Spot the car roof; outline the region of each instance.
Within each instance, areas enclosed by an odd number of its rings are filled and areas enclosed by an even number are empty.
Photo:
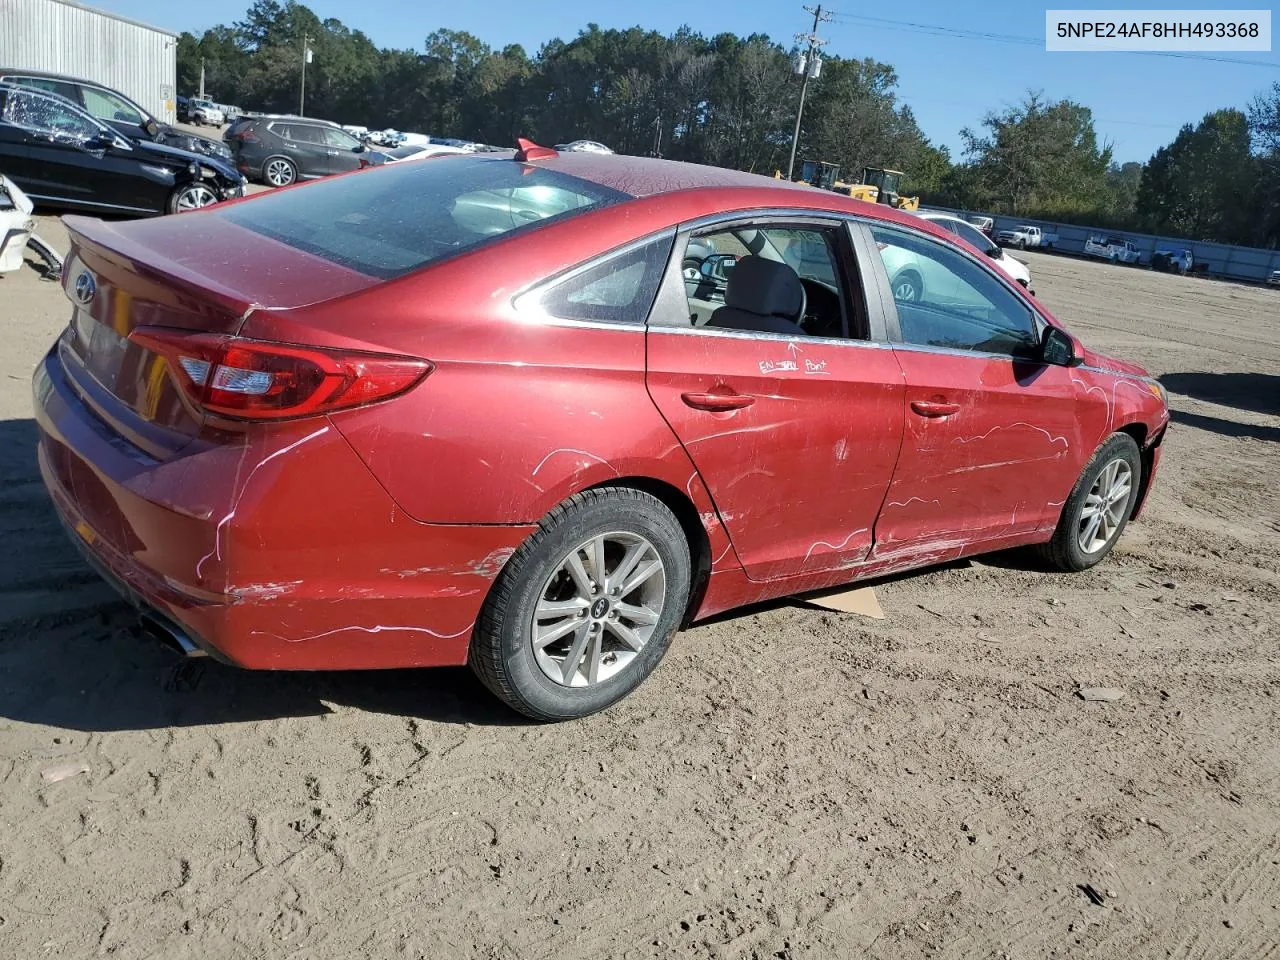
[[[906,227],[955,244],[956,239],[943,229],[910,213],[799,183],[732,169],[647,157],[573,152],[528,161],[531,165],[583,179],[640,199],[658,199],[670,195],[682,194],[691,216],[765,208],[859,216]],[[508,150],[498,153],[470,153],[450,159],[465,162],[512,162],[515,151]]]
[[[636,197],[643,197],[689,189],[723,187],[748,187],[776,189],[780,192],[815,191],[813,187],[737,170],[655,158],[585,152],[564,152],[551,157],[534,161],[539,166],[590,181]]]

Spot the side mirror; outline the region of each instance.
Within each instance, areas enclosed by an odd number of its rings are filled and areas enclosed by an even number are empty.
[[[1042,340],[1042,359],[1046,364],[1068,367],[1080,366],[1084,359],[1076,353],[1074,340],[1064,330],[1050,324],[1045,330]]]
[[[156,137],[159,131],[159,127],[156,121],[152,118],[148,118],[142,127],[150,138]]]
[[[352,148],[353,152],[358,153],[365,152],[367,148],[363,143],[361,143]]]
[[[987,248],[985,252],[988,257],[995,260],[1000,260],[1002,256],[1002,251],[1000,247],[994,245]]]

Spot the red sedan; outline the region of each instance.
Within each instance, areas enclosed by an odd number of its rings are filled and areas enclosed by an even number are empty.
[[[617,701],[653,671],[679,626],[745,604],[1020,545],[1036,545],[1056,568],[1079,571],[1100,561],[1144,504],[1169,418],[1162,388],[1140,368],[1090,352],[978,252],[917,218],[834,194],[731,171],[642,158],[551,151],[529,145],[518,153],[449,157],[361,172],[174,217],[128,224],[67,217],[74,245],[63,276],[73,316],[33,378],[42,476],[65,523],[92,563],[174,644],[252,669],[386,668],[469,663],[491,690],[517,710],[544,720],[582,716]]]

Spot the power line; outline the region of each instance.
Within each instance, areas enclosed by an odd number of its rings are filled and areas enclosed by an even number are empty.
[[[903,32],[916,33],[978,41],[1034,46],[1043,48],[1045,41],[1040,38],[1003,34],[857,15],[842,14],[836,13],[831,18],[834,23]],[[1247,66],[1253,66],[1280,70],[1280,63],[1260,60],[1235,58],[1171,51],[1117,51],[1146,56],[1154,56]]]

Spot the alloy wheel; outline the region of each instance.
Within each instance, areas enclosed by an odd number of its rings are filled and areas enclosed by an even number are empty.
[[[585,541],[562,558],[540,593],[530,627],[530,640],[538,667],[552,682],[569,687],[591,686],[614,677],[629,666],[651,638],[663,611],[666,598],[666,572],[662,559],[649,539],[630,532],[609,532]]]
[[[266,178],[271,185],[277,187],[286,186],[293,182],[295,174],[291,165],[287,160],[277,159],[268,163],[265,172]]]
[[[209,187],[203,184],[194,184],[180,191],[175,204],[175,210],[180,213],[202,208],[218,202],[218,197]]]
[[[1106,464],[1097,477],[1081,508],[1078,536],[1079,548],[1086,554],[1093,554],[1105,548],[1123,522],[1133,484],[1133,474],[1129,462],[1121,457]]]

